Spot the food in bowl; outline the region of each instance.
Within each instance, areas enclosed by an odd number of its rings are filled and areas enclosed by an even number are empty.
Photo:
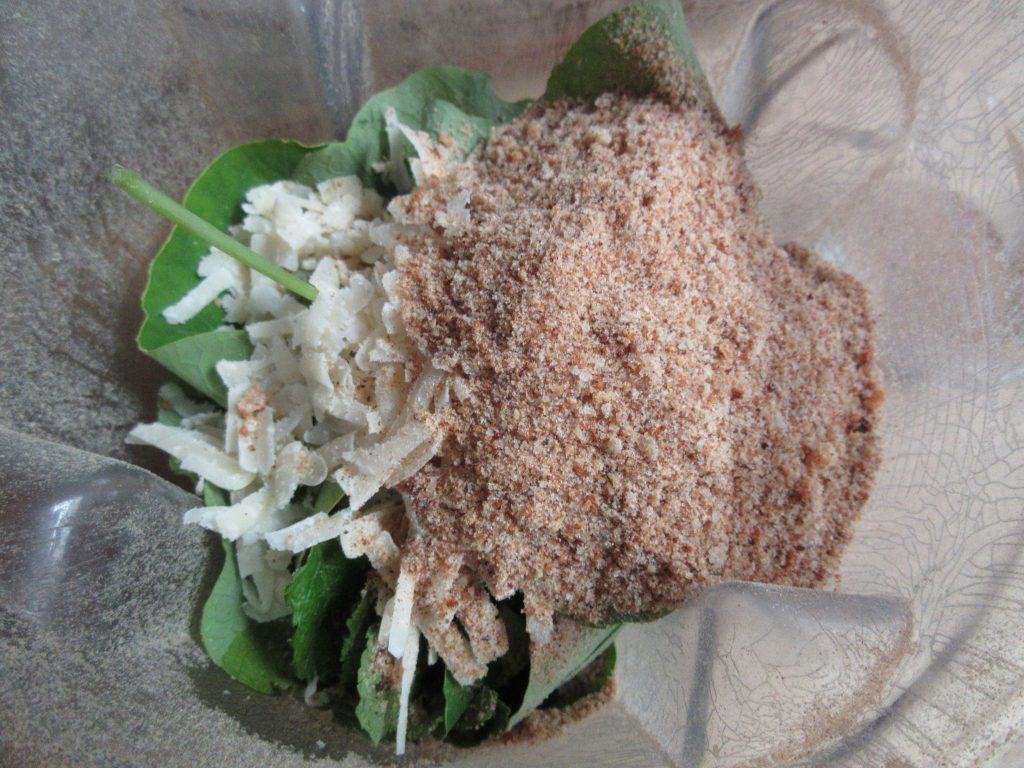
[[[377,741],[435,737],[462,744],[544,730],[608,695],[620,622],[661,616],[708,582],[732,578],[817,587],[831,579],[877,468],[876,415],[881,399],[867,296],[860,284],[799,246],[776,247],[756,211],[757,188],[744,167],[740,133],[723,123],[695,67],[677,3],[648,1],[611,15],[586,33],[552,75],[545,98],[533,105],[497,100],[486,77],[453,68],[428,69],[366,103],[345,142],[312,148],[285,141],[256,142],[227,151],[201,175],[184,204],[206,224],[160,202],[180,223],[153,263],[139,345],[179,378],[162,388],[160,420],[134,428],[131,438],[164,449],[196,482],[206,502],[185,517],[223,536],[225,567],[204,609],[201,637],[214,662],[257,690],[304,687],[308,702],[328,707]],[[237,243],[211,236],[213,250],[191,235],[227,227]],[[137,192],[145,188],[122,171],[118,179]]]

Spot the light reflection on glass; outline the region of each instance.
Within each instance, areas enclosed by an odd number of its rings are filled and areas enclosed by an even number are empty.
[[[79,495],[61,501],[51,506],[50,513],[52,522],[47,552],[50,563],[57,563],[63,559],[70,534],[74,516],[80,506],[83,497]]]

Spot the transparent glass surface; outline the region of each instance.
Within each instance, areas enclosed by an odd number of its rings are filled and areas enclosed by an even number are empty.
[[[741,584],[722,584],[656,624],[629,627],[621,637],[617,699],[548,743],[465,752],[425,746],[407,762],[484,766],[1014,766],[1024,764],[1017,733],[1024,720],[1024,199],[1024,16],[1014,2],[858,0],[721,0],[684,3],[694,41],[723,112],[744,128],[750,165],[763,188],[762,212],[780,241],[799,240],[864,280],[875,298],[887,395],[883,427],[885,458],[878,484],[850,546],[837,592],[810,592]],[[0,5],[0,293],[0,766],[384,765],[396,759],[288,696],[267,698],[241,688],[208,662],[195,639],[199,602],[219,564],[210,537],[179,522],[193,498],[168,478],[162,455],[122,444],[130,424],[152,416],[161,370],[133,348],[146,267],[168,228],[108,184],[109,166],[121,161],[177,195],[214,155],[238,141],[275,134],[312,142],[340,135],[364,96],[423,65],[446,62],[490,70],[504,96],[537,95],[547,71],[584,27],[622,2],[579,1],[249,0],[110,3],[10,0]]]

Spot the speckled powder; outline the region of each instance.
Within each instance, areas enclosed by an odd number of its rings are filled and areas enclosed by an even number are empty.
[[[446,180],[420,189],[405,202],[406,219],[424,226],[428,234],[413,239],[402,275],[405,323],[436,364],[464,376],[468,391],[448,419],[443,454],[408,483],[405,496],[424,534],[441,550],[463,552],[498,597],[522,590],[528,613],[543,619],[554,611],[599,623],[621,615],[649,615],[678,605],[694,588],[711,580],[733,578],[813,586],[832,575],[879,462],[873,428],[881,396],[873,361],[873,325],[862,286],[799,247],[777,248],[756,213],[756,189],[744,166],[739,137],[710,108],[606,94],[593,103],[541,104],[493,135],[483,154]],[[451,217],[469,190],[468,218]]]

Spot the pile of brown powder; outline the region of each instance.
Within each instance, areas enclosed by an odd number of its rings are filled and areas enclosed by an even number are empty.
[[[539,104],[513,123],[495,131],[483,154],[444,180],[421,188],[405,200],[405,218],[427,229],[407,243],[413,255],[402,266],[403,319],[434,364],[463,376],[466,390],[447,419],[442,453],[402,487],[410,510],[438,557],[458,551],[499,599],[522,590],[528,615],[542,622],[554,612],[593,622],[651,614],[677,606],[697,586],[726,577],[813,587],[832,575],[879,463],[874,428],[881,395],[873,360],[873,324],[861,284],[798,247],[776,248],[756,212],[757,190],[743,163],[740,137],[707,108],[606,94],[593,103]]]

